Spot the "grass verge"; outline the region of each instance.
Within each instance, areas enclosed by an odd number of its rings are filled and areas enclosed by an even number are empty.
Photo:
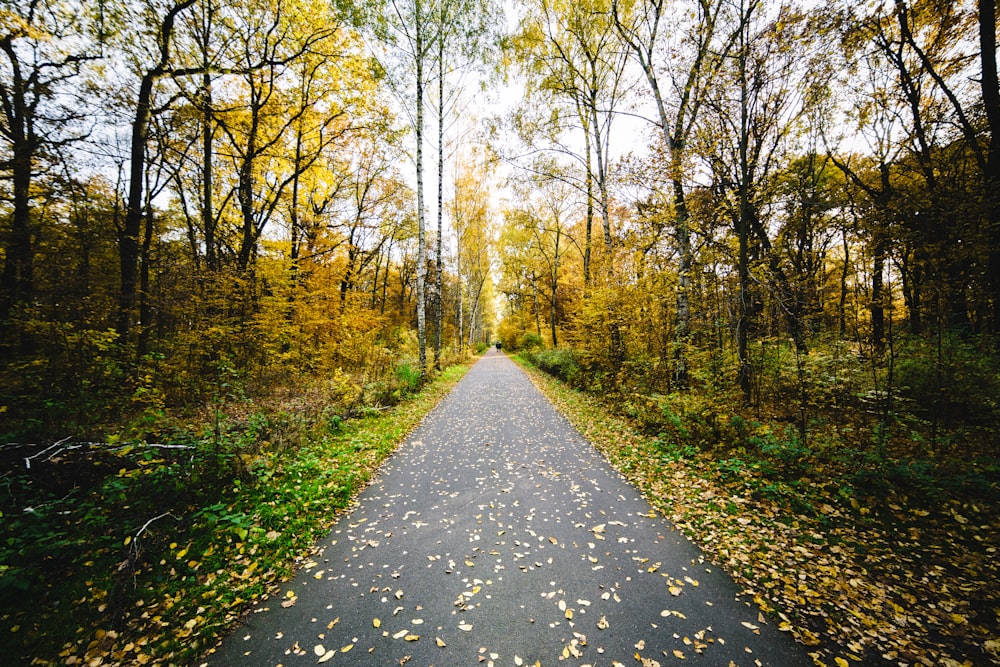
[[[58,665],[187,665],[218,641],[249,606],[287,580],[386,458],[466,372],[467,366],[449,367],[414,397],[388,410],[369,410],[357,418],[323,417],[323,412],[250,412],[238,425],[220,423],[200,434],[178,433],[166,444],[124,443],[88,444],[86,464],[96,471],[89,483],[47,498],[37,464],[22,478],[4,475],[8,492],[0,519],[6,541],[0,545],[0,648],[5,664]],[[83,446],[46,459],[45,475],[51,480]],[[14,503],[15,496],[29,491],[42,501],[29,508]]]
[[[807,466],[779,475],[745,452],[728,456],[675,445],[647,435],[597,397],[573,389],[519,360],[537,387],[648,498],[652,505],[700,546],[714,562],[725,569],[775,622],[807,647],[817,665],[940,665],[949,667],[1000,664],[1000,586],[995,567],[1000,540],[1000,512],[993,497],[939,497],[931,504],[914,493],[866,497],[850,478],[810,474]]]

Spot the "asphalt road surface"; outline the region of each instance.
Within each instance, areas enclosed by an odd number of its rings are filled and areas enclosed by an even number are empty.
[[[222,667],[314,665],[517,666],[720,665],[793,667],[812,664],[804,648],[764,619],[733,582],[666,520],[655,515],[641,495],[562,417],[508,358],[492,350],[478,363],[389,460],[352,512],[341,517],[315,557],[274,597],[258,605],[202,664]]]

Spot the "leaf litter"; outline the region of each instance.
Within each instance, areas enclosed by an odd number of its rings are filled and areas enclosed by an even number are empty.
[[[705,628],[708,614],[743,608],[727,599],[709,599],[696,583],[708,576],[709,566],[696,559],[664,566],[669,530],[643,506],[627,483],[602,465],[588,444],[572,433],[520,375],[516,392],[493,383],[487,374],[475,392],[475,404],[444,402],[362,497],[354,513],[342,519],[312,559],[325,576],[296,591],[297,608],[310,607],[318,592],[335,603],[326,608],[345,620],[327,631],[323,659],[335,645],[356,648],[352,657],[383,663],[467,664],[472,654],[479,663],[509,664],[516,658],[526,665],[553,664],[563,659],[579,665],[656,661],[701,653],[726,662],[758,639],[743,626],[731,645]],[[205,660],[207,665],[228,665],[268,650],[263,638],[243,643],[227,642]],[[300,635],[309,628],[284,627],[284,642],[294,656],[316,643]],[[552,648],[532,656],[524,647],[523,638],[530,635]],[[497,617],[513,624],[498,636]],[[495,407],[485,418],[479,408],[488,402]],[[669,599],[677,614],[661,615]],[[425,627],[433,642],[422,639],[417,627]],[[646,600],[660,600],[654,608],[644,607]]]
[[[814,511],[798,511],[755,491],[766,486],[753,469],[743,468],[737,476],[723,476],[709,456],[664,461],[654,440],[639,433],[627,421],[611,414],[596,398],[569,389],[538,371],[526,369],[535,385],[648,497],[656,509],[693,539],[740,584],[759,607],[775,617],[777,628],[809,647],[815,665],[845,665],[878,658],[900,665],[942,665],[950,667],[1000,663],[1000,579],[995,573],[1000,544],[1000,511],[985,501],[954,498],[936,507],[918,496],[869,497],[863,500],[847,495],[836,479],[808,479]],[[670,594],[681,595],[684,591],[676,584]]]

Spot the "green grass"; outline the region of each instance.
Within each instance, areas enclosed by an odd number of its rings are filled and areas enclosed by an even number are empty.
[[[0,511],[0,653],[14,664],[86,664],[101,658],[103,665],[188,664],[217,642],[246,608],[292,575],[297,559],[308,554],[388,455],[468,370],[460,365],[444,371],[413,398],[390,409],[364,411],[359,418],[331,420],[320,411],[298,413],[251,411],[249,417],[174,435],[169,444],[185,448],[157,449],[140,444],[107,449],[86,463],[102,465],[103,476],[90,480],[90,487],[47,495],[37,479],[8,477]],[[35,494],[29,512],[25,494]]]

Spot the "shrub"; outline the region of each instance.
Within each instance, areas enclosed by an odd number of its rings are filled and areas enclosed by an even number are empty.
[[[413,392],[420,388],[421,374],[418,368],[414,368],[411,364],[405,363],[401,363],[396,366],[395,374],[398,381],[402,384],[402,388],[409,392]]]
[[[954,336],[944,335],[939,345],[924,339],[908,339],[902,348],[896,366],[896,380],[901,394],[912,402],[914,411],[922,418],[934,421],[939,420],[946,426],[962,424],[973,426],[991,426],[1000,418],[1000,378],[996,358],[978,351],[972,344]]]
[[[517,349],[527,351],[532,351],[540,349],[544,346],[541,338],[537,333],[529,332],[525,332],[519,339],[517,343]]]
[[[580,367],[572,350],[568,349],[554,349],[552,350],[540,350],[529,355],[529,360],[537,367],[547,373],[556,377],[569,384],[573,384],[580,372]]]

